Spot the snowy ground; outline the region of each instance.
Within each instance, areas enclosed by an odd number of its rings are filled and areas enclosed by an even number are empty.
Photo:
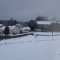
[[[35,35],[29,35],[24,37],[14,38],[6,40],[4,40],[0,41],[0,60],[60,60],[60,37],[59,33],[54,33],[54,35],[59,34],[56,36],[51,37],[53,36],[35,36],[37,34],[41,34],[48,35],[46,34],[51,35],[51,33],[38,33],[36,32],[34,33]]]

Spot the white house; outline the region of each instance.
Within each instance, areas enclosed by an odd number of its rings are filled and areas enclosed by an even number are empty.
[[[41,31],[53,31],[51,30],[56,31],[60,31],[60,22],[54,21],[36,21],[38,25],[37,29],[41,29]]]
[[[52,21],[36,21],[38,25],[37,29],[39,29],[43,31],[47,31],[47,27],[49,27],[51,25]]]
[[[12,34],[18,34],[20,31],[18,27],[14,26],[9,26],[9,33]]]
[[[45,26],[51,25],[52,21],[36,21],[38,25],[38,27]]]
[[[14,26],[9,26],[9,33],[12,34],[19,34],[21,30],[22,26],[21,24],[17,24]]]

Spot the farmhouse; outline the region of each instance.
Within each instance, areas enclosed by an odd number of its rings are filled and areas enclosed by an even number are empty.
[[[36,21],[38,25],[37,29],[41,29],[41,31],[47,31],[48,27],[51,25],[52,21]]]
[[[37,29],[41,29],[41,31],[52,31],[59,32],[60,30],[60,22],[52,21],[36,21],[38,25]]]

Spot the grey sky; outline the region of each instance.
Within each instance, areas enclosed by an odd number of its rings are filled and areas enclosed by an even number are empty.
[[[34,19],[38,16],[48,16],[48,18],[57,17],[59,20],[60,18],[60,0],[0,0],[0,19],[10,19],[12,17],[15,19],[23,21],[21,20],[25,21],[28,20],[29,22],[30,19]]]

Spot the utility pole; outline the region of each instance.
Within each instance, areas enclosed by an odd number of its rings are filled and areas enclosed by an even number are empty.
[[[52,38],[53,36],[54,24],[56,22],[56,18],[55,16],[52,20]]]
[[[52,38],[53,36],[53,26],[52,28]]]
[[[53,28],[52,30],[52,38],[53,36]]]
[[[53,24],[53,20],[55,20],[55,18],[53,18],[52,21],[52,38],[53,36],[53,31],[54,27]]]

